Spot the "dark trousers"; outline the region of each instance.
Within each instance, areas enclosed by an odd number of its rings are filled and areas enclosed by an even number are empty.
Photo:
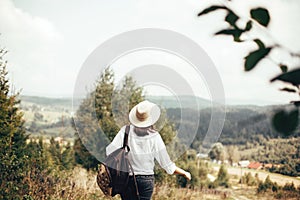
[[[136,175],[136,180],[138,188],[140,199],[141,200],[151,200],[152,195],[154,186],[154,175]],[[121,195],[121,199],[124,200],[138,200],[136,189],[133,176],[130,176],[128,186],[124,193]]]

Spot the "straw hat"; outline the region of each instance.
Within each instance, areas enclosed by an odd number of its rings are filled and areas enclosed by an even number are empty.
[[[160,115],[160,108],[155,104],[151,102],[146,100],[141,102],[132,108],[129,114],[129,120],[134,126],[143,128],[144,127],[148,127],[152,125],[159,119]]]

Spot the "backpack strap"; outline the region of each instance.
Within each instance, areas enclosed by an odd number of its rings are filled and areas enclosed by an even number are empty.
[[[136,192],[136,194],[138,198],[138,200],[140,200],[140,195],[139,194],[138,187],[135,174],[134,173],[133,167],[132,166],[130,162],[128,162],[131,169],[133,175],[134,181]]]
[[[125,134],[123,144],[123,148],[122,146],[123,149],[127,148],[127,150],[129,153],[130,149],[128,145],[128,137],[130,129],[130,125],[127,125],[125,130]]]
[[[123,143],[123,147],[121,147],[125,149],[127,146],[128,153],[130,150],[130,149],[128,145],[128,137],[130,129],[130,125],[127,125],[125,130],[125,134]],[[136,179],[133,168],[130,162],[128,162],[130,168],[133,175],[135,187],[136,189],[136,194],[138,198],[138,200],[140,200],[140,196],[139,193]]]

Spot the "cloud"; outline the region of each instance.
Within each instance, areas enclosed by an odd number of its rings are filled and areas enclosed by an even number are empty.
[[[31,14],[15,6],[12,0],[0,0],[0,30],[1,34],[0,39],[1,43],[1,47],[5,47],[9,52],[6,58],[9,62],[8,69],[13,83],[18,90],[22,88],[24,93],[30,93],[41,92],[44,88],[39,87],[42,85],[47,85],[47,83],[49,76],[54,75],[53,68],[54,62],[53,62],[56,52],[57,47],[63,39],[62,35],[49,20]]]
[[[47,42],[52,42],[58,39],[62,39],[62,36],[56,29],[52,23],[46,19],[37,16],[33,16],[30,14],[16,7],[12,1],[13,0],[1,0],[0,5],[0,27],[3,34],[8,33],[12,34],[12,37],[16,37],[13,39],[17,39],[18,42],[22,42],[30,40],[35,40]]]

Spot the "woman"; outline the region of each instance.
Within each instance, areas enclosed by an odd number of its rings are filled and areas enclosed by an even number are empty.
[[[130,148],[129,159],[132,165],[136,179],[140,200],[150,200],[153,192],[154,184],[154,160],[156,159],[162,168],[169,174],[178,174],[184,176],[186,179],[191,180],[191,174],[176,166],[174,162],[171,161],[163,141],[159,133],[153,129],[153,124],[160,118],[160,108],[155,104],[148,101],[143,101],[133,107],[129,114],[130,128],[128,139],[128,144]],[[106,154],[108,155],[123,145],[125,126],[120,130],[111,143],[106,149]],[[133,200],[138,199],[134,180],[132,175],[130,177],[128,187],[125,193],[121,195],[122,200]]]

